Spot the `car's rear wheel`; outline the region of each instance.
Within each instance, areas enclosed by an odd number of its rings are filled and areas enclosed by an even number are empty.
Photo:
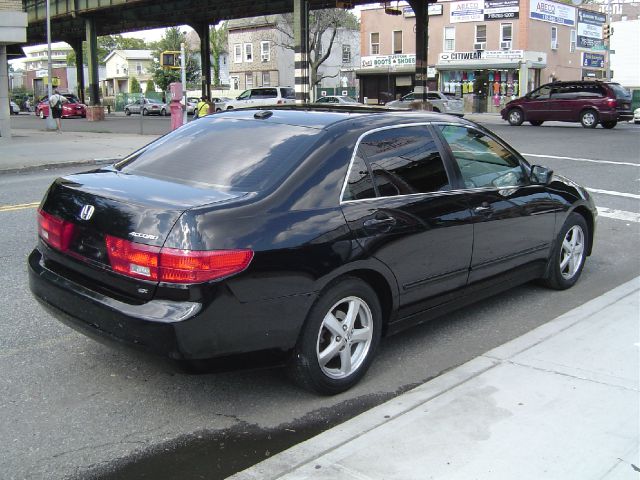
[[[580,122],[584,128],[595,128],[598,123],[598,113],[593,110],[589,109],[582,112],[580,116]]]
[[[533,126],[540,126],[544,123],[543,121],[535,120],[530,120],[529,123]]]
[[[221,112],[222,111],[221,108],[216,108],[215,112],[216,111],[217,112]]]
[[[600,123],[603,125],[601,126],[606,129],[612,129],[617,125],[617,121],[604,121]]]
[[[588,233],[588,227],[583,216],[574,212],[569,215],[562,228],[559,234],[555,244],[549,266],[548,275],[543,281],[548,287],[560,290],[569,288],[577,282],[583,269],[588,249],[589,236]]]
[[[227,110],[232,110],[233,108],[234,107],[231,106],[227,107]]]
[[[130,110],[129,109],[125,109],[125,111],[124,111],[126,116],[130,116],[131,114]]]
[[[507,119],[510,125],[515,126],[519,126],[523,123],[524,119],[523,111],[518,108],[513,108],[515,109],[512,109],[508,112]]]
[[[376,294],[370,286],[357,278],[348,277],[330,287],[323,293],[310,312],[288,365],[289,374],[295,382],[304,388],[325,395],[337,394],[350,388],[362,378],[372,361],[381,337],[382,315],[380,304]]]

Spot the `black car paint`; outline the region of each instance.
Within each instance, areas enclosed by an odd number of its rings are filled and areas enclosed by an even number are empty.
[[[374,286],[379,296],[387,322],[385,329],[391,333],[544,274],[555,235],[570,211],[577,210],[587,216],[588,225],[594,226],[594,206],[585,191],[557,175],[548,186],[528,185],[509,192],[475,191],[456,188],[452,191],[341,203],[339,198],[357,140],[368,131],[390,125],[450,122],[476,128],[497,138],[474,123],[442,115],[406,113],[368,113],[345,115],[328,112],[316,113],[276,108],[273,116],[258,121],[312,125],[324,131],[313,152],[277,188],[264,192],[222,192],[123,174],[110,167],[57,180],[42,201],[42,209],[74,222],[83,203],[96,203],[95,231],[127,238],[133,230],[159,237],[136,240],[144,244],[197,250],[239,248],[251,248],[256,253],[249,269],[225,280],[200,285],[173,285],[126,278],[103,267],[99,258],[80,260],[55,252],[41,241],[29,258],[30,284],[35,295],[57,318],[90,335],[118,340],[178,359],[197,359],[269,349],[291,350],[318,293],[342,275],[358,276]],[[365,229],[365,222],[379,214],[395,216],[396,224],[390,231]],[[253,111],[237,111],[222,114],[250,120]],[[428,257],[416,257],[416,249],[428,242]],[[440,151],[450,170],[453,162],[446,147]],[[489,204],[487,212],[476,212],[475,207]],[[459,178],[453,177],[454,188],[462,185]],[[479,258],[473,249],[477,244],[482,248]],[[525,170],[529,165],[518,155]]]

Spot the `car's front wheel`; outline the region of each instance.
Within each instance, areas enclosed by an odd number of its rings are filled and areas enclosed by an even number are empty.
[[[124,112],[126,116],[130,116],[131,115],[131,111],[129,109],[125,109]]]
[[[583,216],[574,212],[569,215],[559,234],[555,244],[549,266],[548,275],[543,281],[548,287],[560,290],[569,288],[577,282],[583,269],[588,249],[589,236],[587,224]]]
[[[589,109],[581,113],[580,118],[580,122],[584,128],[595,128],[598,123],[598,114],[593,110]]]
[[[515,126],[519,126],[523,123],[524,119],[523,111],[518,108],[513,108],[515,109],[512,109],[508,112],[507,119],[510,125]]]
[[[603,125],[601,126],[606,129],[612,129],[617,125],[617,121],[604,121],[600,123]]]
[[[375,292],[368,284],[357,278],[347,277],[327,289],[321,296],[311,310],[288,365],[290,375],[295,382],[304,388],[325,395],[337,394],[350,388],[362,378],[372,361],[381,337],[382,321],[382,313],[379,301]]]

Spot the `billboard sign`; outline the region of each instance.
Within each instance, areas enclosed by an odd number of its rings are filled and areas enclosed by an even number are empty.
[[[577,48],[582,49],[588,49],[601,50],[604,45],[603,34],[603,28],[606,21],[606,15],[601,13],[582,9],[578,9],[577,38]]]
[[[480,22],[484,21],[484,0],[478,0],[476,1],[464,1],[452,2],[450,5],[450,23],[475,22]]]
[[[519,18],[519,0],[485,0],[484,5],[484,20],[494,20],[517,19]]]
[[[605,61],[605,55],[596,53],[582,52],[582,66],[586,68],[593,68],[604,69]]]
[[[575,26],[576,22],[576,9],[570,6],[546,0],[531,0],[530,7],[530,18],[533,19],[568,26]]]

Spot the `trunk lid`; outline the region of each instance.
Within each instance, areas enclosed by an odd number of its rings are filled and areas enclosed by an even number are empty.
[[[42,211],[72,225],[72,233],[65,249],[45,248],[45,259],[63,275],[90,288],[97,290],[106,289],[111,294],[120,294],[124,299],[145,301],[152,298],[158,282],[124,276],[113,271],[107,248],[107,236],[154,247],[161,247],[178,219],[187,210],[194,207],[228,201],[244,196],[245,192],[227,192],[210,188],[203,188],[137,175],[127,174],[109,168],[101,170],[58,178],[51,186],[40,206]]]

